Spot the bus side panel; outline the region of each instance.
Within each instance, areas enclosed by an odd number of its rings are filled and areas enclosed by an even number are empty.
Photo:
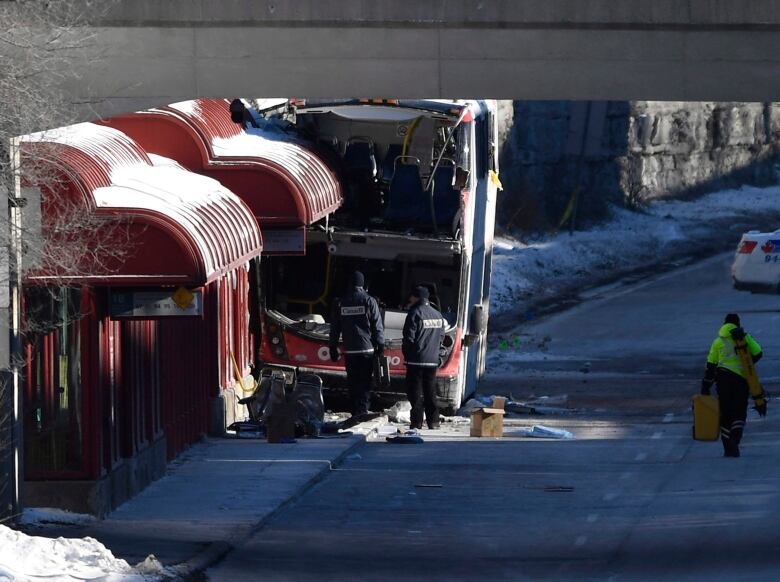
[[[486,254],[483,279],[482,302],[486,320],[489,320],[490,304],[490,292],[492,279],[493,257],[493,249],[495,230],[495,218],[498,192],[498,188],[488,174],[487,185],[487,196],[485,202],[485,250]],[[483,102],[485,111],[490,113],[486,121],[488,125],[488,142],[486,146],[490,155],[489,164],[489,169],[493,169],[497,178],[499,174],[498,155],[498,131],[495,101]],[[487,344],[487,333],[481,340],[479,363],[478,378],[484,374],[486,368]]]
[[[489,104],[481,101],[482,111],[475,122],[475,168],[478,178],[475,190],[475,198],[472,235],[473,246],[468,307],[469,315],[474,305],[482,305],[487,317],[489,311],[489,297],[492,263],[492,251],[497,190],[489,175],[490,168],[496,164],[489,159],[494,153],[495,115],[489,115]],[[467,365],[464,397],[476,392],[478,382],[485,370],[485,365],[487,346],[487,333],[479,335],[479,340],[467,349]],[[469,329],[471,333],[477,331]]]

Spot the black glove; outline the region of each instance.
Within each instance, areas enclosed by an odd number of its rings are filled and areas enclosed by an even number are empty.
[[[340,359],[340,355],[337,348],[331,348],[333,347],[329,348],[330,355],[330,359],[332,362],[336,362]]]
[[[703,381],[702,379],[701,390],[701,394],[704,395],[710,395],[713,382],[710,380],[704,379]]]
[[[375,356],[382,358],[384,354],[384,345],[376,345],[374,349]]]
[[[756,411],[758,412],[759,416],[764,417],[767,415],[767,405],[766,401],[764,401],[759,405],[758,403],[755,407]]]

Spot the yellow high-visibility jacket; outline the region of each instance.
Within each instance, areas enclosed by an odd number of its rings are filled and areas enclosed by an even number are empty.
[[[713,366],[726,369],[737,374],[745,379],[747,375],[735,350],[735,344],[730,332],[739,326],[729,323],[724,325],[720,328],[718,337],[713,341],[708,356],[707,361],[708,367]],[[746,334],[745,339],[749,352],[755,362],[762,351],[761,347],[758,343],[750,334]]]

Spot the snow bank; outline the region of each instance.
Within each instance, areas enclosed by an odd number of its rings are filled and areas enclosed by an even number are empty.
[[[548,235],[527,243],[508,238],[497,238],[494,247],[494,266],[491,290],[491,316],[521,312],[538,301],[589,285],[595,284],[619,273],[660,263],[675,256],[696,254],[698,245],[716,246],[717,238],[738,235],[726,229],[733,223],[751,224],[755,220],[765,221],[774,215],[780,224],[780,186],[762,189],[751,187],[718,192],[692,201],[661,201],[654,203],[644,212],[634,212],[614,207],[612,220],[586,231]]]
[[[89,580],[135,582],[141,582],[155,579],[138,574],[126,561],[117,558],[101,543],[89,537],[81,539],[51,538],[30,536],[0,524],[0,582],[45,580],[49,582],[65,582]]]

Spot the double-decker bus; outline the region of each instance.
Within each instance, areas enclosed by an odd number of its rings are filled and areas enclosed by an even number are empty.
[[[418,284],[429,288],[432,303],[448,321],[437,377],[438,404],[444,411],[457,409],[465,397],[473,393],[484,371],[495,209],[498,185],[495,102],[477,101],[355,99],[323,101],[291,100],[284,112],[298,138],[303,135],[340,178],[345,203],[332,215],[306,227],[305,254],[297,256],[266,256],[261,263],[262,365],[290,366],[322,376],[326,389],[336,391],[347,387],[343,359],[331,363],[328,349],[332,300],[345,292],[350,273],[358,269],[365,274],[367,291],[378,300],[383,316],[391,382],[379,394],[397,398],[405,392],[402,335],[409,291]]]

